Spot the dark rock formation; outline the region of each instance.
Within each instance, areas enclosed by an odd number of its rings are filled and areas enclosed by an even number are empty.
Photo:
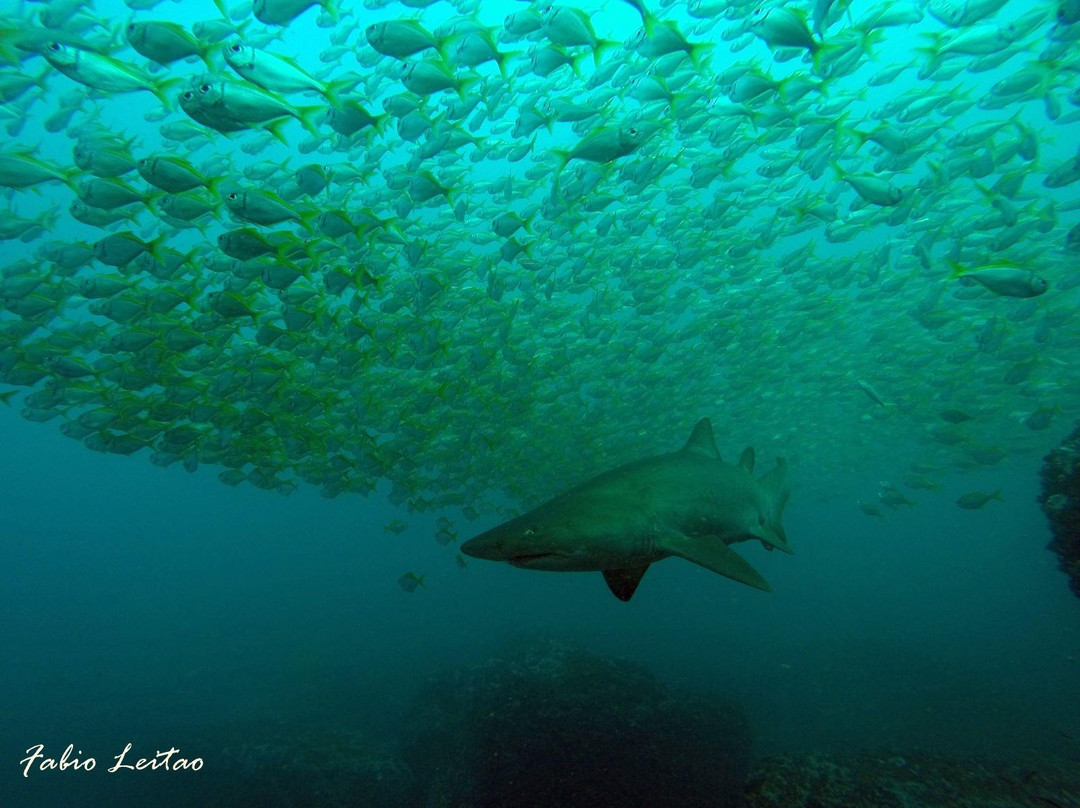
[[[265,808],[300,808],[306,806],[325,808],[412,808],[422,804],[412,774],[402,762],[373,744],[361,733],[329,729],[316,732],[258,736],[243,743],[227,747],[220,753],[217,768],[227,773],[225,782],[217,784],[214,804],[225,806],[261,806]]]
[[[750,735],[746,718],[740,707],[722,698],[679,696],[664,688],[642,665],[601,656],[560,642],[534,640],[506,650],[495,660],[430,678],[412,708],[402,754],[426,792],[426,806],[452,808],[561,808],[619,806],[678,808],[740,806],[742,786],[749,763]]]
[[[1080,598],[1080,424],[1045,459],[1041,472],[1042,490],[1038,500],[1049,521],[1053,538],[1047,547],[1059,556],[1059,567],[1069,576],[1072,592]]]
[[[914,753],[901,755],[885,752],[833,758],[809,755],[797,755],[768,758],[755,765],[746,788],[747,808],[950,808],[1080,808],[1080,763],[1053,765],[1042,761],[1036,768]]]

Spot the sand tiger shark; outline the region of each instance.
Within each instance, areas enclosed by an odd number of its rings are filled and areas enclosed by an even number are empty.
[[[671,556],[680,557],[747,585],[769,591],[767,581],[728,545],[756,538],[767,548],[791,552],[780,518],[789,495],[786,461],[778,458],[776,467],[761,477],[753,477],[755,458],[753,448],[746,448],[736,465],[722,461],[709,420],[705,417],[697,423],[686,445],[678,451],[644,459],[607,471],[525,513],[466,542],[460,549],[468,556],[505,562],[519,568],[554,571],[600,571],[614,596],[629,602],[650,564]]]

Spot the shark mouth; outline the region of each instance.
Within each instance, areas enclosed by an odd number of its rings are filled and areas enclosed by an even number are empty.
[[[520,554],[512,556],[507,560],[509,564],[516,567],[526,567],[538,561],[549,558],[558,557],[559,554],[553,553],[536,553],[532,554]]]

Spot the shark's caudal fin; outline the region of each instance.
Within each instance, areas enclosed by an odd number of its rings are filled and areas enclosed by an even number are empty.
[[[771,587],[753,567],[722,542],[708,537],[692,538],[678,531],[671,531],[662,535],[657,543],[659,548],[697,564],[726,577],[765,591],[771,591]]]
[[[625,602],[630,600],[649,566],[647,564],[639,567],[622,569],[604,570],[602,573],[609,588],[616,597]]]
[[[794,554],[788,543],[785,532],[781,522],[783,512],[790,495],[790,485],[787,480],[787,461],[783,458],[778,458],[776,466],[769,472],[757,479],[759,484],[766,494],[769,505],[767,520],[767,526],[778,541],[771,541],[775,547],[789,554]]]

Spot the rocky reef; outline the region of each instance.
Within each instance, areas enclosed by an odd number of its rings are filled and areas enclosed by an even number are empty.
[[[1037,766],[1002,764],[939,755],[879,752],[847,757],[827,757],[811,755],[793,755],[764,759],[755,765],[746,785],[747,808],[955,808],[1080,808],[1080,764],[1040,762]]]
[[[1048,519],[1053,538],[1047,547],[1059,556],[1059,565],[1069,578],[1069,585],[1074,594],[1080,597],[1080,423],[1045,459],[1041,472],[1042,489],[1038,501]]]
[[[431,808],[537,808],[589,806],[648,806],[719,808],[742,805],[742,788],[750,761],[750,734],[748,720],[739,705],[712,694],[708,698],[670,692],[641,664],[609,658],[557,641],[529,641],[505,648],[494,660],[432,676],[421,690],[405,724],[409,732],[401,753],[417,778]]]

